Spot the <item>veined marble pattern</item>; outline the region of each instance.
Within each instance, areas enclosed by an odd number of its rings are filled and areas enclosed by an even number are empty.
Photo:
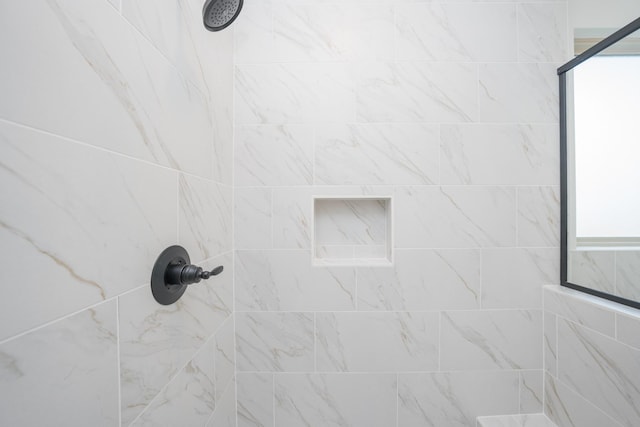
[[[236,385],[235,380],[232,380],[227,387],[222,396],[216,403],[216,408],[206,425],[208,427],[237,427],[236,420]]]
[[[568,251],[568,281],[597,290],[613,294],[615,293],[615,251],[601,250],[577,250],[573,251]]]
[[[0,345],[0,410],[3,425],[12,426],[61,425],[112,426],[119,422],[118,406],[116,301],[111,300],[4,343]]]
[[[558,186],[520,187],[517,189],[518,211],[517,228],[518,232],[517,239],[518,246],[548,247],[560,247],[560,190]]]
[[[306,250],[279,250],[277,251],[236,251],[236,266],[238,273],[236,284],[236,310],[263,310],[304,311],[353,310],[355,306],[355,290],[356,280],[354,267],[341,267],[319,268],[311,266],[311,253]]]
[[[204,176],[211,174],[211,136],[213,128],[207,99],[197,87],[188,81],[106,2],[92,2],[68,0],[39,0],[31,2],[16,2],[6,5],[2,15],[8,17],[0,32],[0,52],[10,66],[0,70],[0,90],[4,95],[0,101],[0,116],[5,118],[111,150]],[[37,31],[48,35],[29,45],[29,56],[16,44],[15,40],[32,40],[32,34]],[[64,108],[60,108],[60,100],[64,100]]]
[[[621,427],[623,426],[602,411],[553,376],[545,374],[545,414],[560,427]]]
[[[316,245],[384,245],[391,236],[387,236],[387,213],[389,200],[383,199],[330,199],[316,198],[314,202],[314,239]]]
[[[314,192],[313,188],[308,187],[304,188],[274,188],[272,195],[272,221],[273,243],[273,248],[290,249],[310,249],[311,245],[311,234],[313,202],[312,196]]]
[[[349,122],[355,120],[355,98],[352,75],[347,64],[341,63],[282,63],[280,64],[268,64],[236,65],[235,90],[235,120],[238,125],[253,124],[316,123],[333,122]]]
[[[441,125],[441,184],[517,185],[546,184],[552,185],[559,183],[559,171],[557,165],[559,161],[558,142],[558,125],[461,124],[461,125]]]
[[[502,249],[484,248],[482,252],[482,308],[542,308],[542,290],[544,285],[557,283],[560,275],[560,268],[557,248],[514,248]]]
[[[640,251],[636,250],[629,250],[625,251],[615,251],[615,285],[616,295],[633,300],[640,300]]]
[[[217,41],[210,33],[202,30],[202,6],[199,2],[190,0],[123,0],[122,5],[122,15],[142,33],[151,40],[155,47],[161,51],[188,79],[194,83],[206,94],[213,93],[211,89],[214,68],[221,68],[220,60],[222,55],[210,55],[211,45]]]
[[[479,64],[479,120],[487,122],[544,123],[558,123],[559,118],[558,107],[559,103],[556,65],[551,63],[505,63]]]
[[[525,414],[523,415],[514,415],[485,417],[478,417],[477,422],[477,427],[557,427],[545,414]]]
[[[190,176],[181,175],[179,182],[179,241],[189,252],[193,264],[232,250],[232,187]]]
[[[234,376],[235,370],[235,333],[233,317],[229,316],[213,338],[214,351],[213,358],[215,370],[215,399],[220,399],[223,393],[227,388]]]
[[[274,374],[270,373],[238,373],[236,378],[237,382],[237,397],[238,427],[274,427],[273,423],[274,395]]]
[[[611,337],[615,337],[615,313],[599,305],[599,299],[574,290],[558,286],[546,286],[544,289],[544,309],[549,312],[563,317],[567,319],[607,335]]]
[[[442,313],[442,320],[440,345],[441,369],[446,370],[518,369],[542,369],[542,315],[540,310],[501,310],[487,311],[451,311]]]
[[[567,2],[554,2],[546,4],[518,4],[518,37],[519,45],[518,56],[521,61],[562,62],[567,60],[566,47],[566,40]]]
[[[273,57],[275,50],[273,8],[273,3],[264,1],[249,1],[244,2],[242,12],[234,23],[234,59],[236,64],[264,62],[269,62]]]
[[[478,415],[485,415],[518,413],[518,373],[514,371],[497,371],[493,372],[447,372],[398,374],[398,426],[428,426],[467,427],[475,425],[475,420]]]
[[[271,312],[263,313],[250,313],[236,312],[236,371],[269,371],[304,372],[314,370],[314,315],[310,313],[275,313]]]
[[[515,222],[516,201],[514,189],[505,187],[406,187],[398,190],[395,199],[395,221],[396,245],[400,248],[451,248],[505,246],[514,246],[516,237]]]
[[[270,126],[244,126],[237,128],[235,144],[235,184],[241,186],[311,185],[313,181],[313,165],[314,135],[312,127],[302,125]]]
[[[640,314],[634,311],[634,314],[616,314],[616,337],[619,341],[636,348],[640,350]]]
[[[234,187],[234,235],[235,239],[234,244],[234,249],[268,249],[272,248],[272,192],[271,188],[248,188]]]
[[[454,4],[420,2],[418,3],[401,3],[396,6],[396,54],[398,59],[405,60],[454,61],[479,61],[483,62],[516,61],[517,49],[516,5],[512,4]],[[482,21],[480,26],[475,24]]]
[[[385,427],[396,425],[396,375],[390,374],[275,374],[275,426],[320,426],[327,427],[350,426]]]
[[[231,314],[233,303],[233,267],[230,254],[207,261],[200,265],[208,269],[221,264],[226,268],[221,275],[195,286],[190,287],[180,300],[173,305],[163,306],[155,302],[150,294],[150,289],[146,286],[119,297],[122,415],[123,423],[131,422],[154,398],[168,381],[192,358],[194,354],[209,338]]]
[[[556,315],[545,310],[543,315],[544,329],[543,345],[544,359],[544,368],[546,372],[557,377],[557,317]]]
[[[316,313],[316,361],[318,371],[370,372],[375,371],[391,372],[408,371],[432,371],[438,369],[438,350],[439,314],[434,312],[420,313]]]
[[[469,122],[477,119],[477,97],[478,73],[477,66],[471,64],[412,62],[365,62],[359,64],[357,73],[358,85],[356,91],[358,120],[366,122]]]
[[[381,59],[393,59],[394,12],[391,3],[368,3],[274,2],[272,6],[275,50],[273,56],[280,61],[315,61]]]
[[[543,370],[524,370],[520,372],[520,406],[519,411],[522,413],[542,413],[543,409],[543,380],[544,374]]]
[[[215,405],[215,398],[214,361],[214,346],[213,342],[208,342],[200,350],[186,365],[167,385],[145,410],[130,426],[134,427],[145,426],[152,427],[162,425],[171,426],[186,425],[199,426],[204,425],[214,411]]]
[[[637,375],[640,370],[640,350],[636,350],[576,324],[562,319],[558,325],[558,371],[559,379],[600,408],[623,425],[632,426],[640,424],[640,380]]]
[[[358,309],[363,310],[404,310],[413,311],[447,309],[471,309],[480,307],[480,251],[472,249],[445,250],[395,250],[395,261],[393,267],[359,267],[357,272],[358,278]]]
[[[20,283],[12,288],[10,298],[3,298],[0,309],[9,320],[0,326],[0,340],[131,289],[148,281],[149,269],[160,251],[176,241],[177,178],[173,172],[78,144],[50,135],[0,121],[0,193],[11,202],[0,204],[0,252],[7,262],[0,275],[4,283]],[[52,294],[59,295],[55,304],[50,303]],[[150,189],[146,184],[151,180],[157,185]],[[46,283],[47,293],[41,290]]]
[[[439,181],[438,142],[439,131],[437,126],[424,124],[406,124],[331,124],[318,129],[315,153],[315,179],[318,184],[338,185],[353,184],[431,184]]]

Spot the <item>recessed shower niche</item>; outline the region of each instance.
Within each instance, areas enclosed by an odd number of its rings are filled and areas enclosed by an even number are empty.
[[[316,196],[314,200],[313,239],[313,262],[317,265],[390,265],[392,261],[392,235],[391,230],[392,218],[392,199],[388,197],[356,196],[352,197],[322,197]]]

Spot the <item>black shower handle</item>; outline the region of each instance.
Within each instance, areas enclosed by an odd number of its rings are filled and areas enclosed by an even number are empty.
[[[223,270],[223,266],[219,266],[210,271],[203,270],[201,267],[194,265],[187,264],[181,261],[168,266],[165,273],[165,283],[169,285],[188,285],[198,283],[202,280],[208,279],[212,276],[220,274]]]

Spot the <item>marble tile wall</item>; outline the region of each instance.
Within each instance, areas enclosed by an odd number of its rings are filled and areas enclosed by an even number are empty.
[[[556,286],[547,286],[544,291],[545,333],[545,413],[561,427],[574,426],[634,426],[640,424],[640,411],[637,406],[640,401],[640,381],[637,376],[640,371],[640,343],[637,338],[640,334],[640,310],[620,305],[569,289]]]
[[[116,426],[121,425],[235,425],[235,335],[233,314],[233,235],[232,200],[233,32],[213,34],[202,29],[200,0],[37,0],[26,2],[3,2],[0,8],[0,154],[0,252],[4,260],[0,274],[4,289],[0,310],[0,425]],[[192,260],[210,268],[223,264],[226,271],[211,282],[192,287],[176,305],[162,306],[153,301],[148,283],[154,260],[165,247],[179,243],[189,250]]]
[[[478,415],[535,413],[543,410],[543,334],[542,287],[559,281],[559,183],[557,66],[565,59],[566,1],[403,1],[247,0],[235,27],[235,206],[237,388],[238,427],[331,426],[471,426]],[[313,197],[370,196],[392,199],[393,266],[355,265],[313,266]],[[335,227],[335,236],[350,236],[358,230]]]

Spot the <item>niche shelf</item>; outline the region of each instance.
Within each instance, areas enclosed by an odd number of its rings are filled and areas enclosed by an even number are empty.
[[[388,197],[356,196],[344,197],[325,197],[315,196],[313,202],[313,265],[392,265],[392,232],[391,228],[392,204],[392,199]]]

